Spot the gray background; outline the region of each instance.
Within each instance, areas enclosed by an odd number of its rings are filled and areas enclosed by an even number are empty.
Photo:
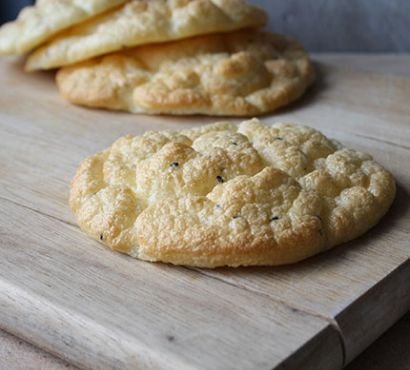
[[[410,52],[410,0],[250,0],[250,2],[263,6],[269,12],[270,18],[269,29],[276,32],[281,32],[297,37],[310,51],[346,51],[379,52]],[[26,0],[0,0],[0,23],[15,17],[20,7],[32,1]]]
[[[269,12],[270,18],[269,28],[273,31],[285,33],[297,37],[310,51],[401,52],[410,52],[410,0],[253,0],[250,2],[263,6],[265,10]]]

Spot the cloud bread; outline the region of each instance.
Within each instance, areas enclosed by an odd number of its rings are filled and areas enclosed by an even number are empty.
[[[231,31],[247,27],[262,26],[266,21],[267,17],[263,10],[247,4],[245,0],[132,0],[119,9],[105,14],[62,33],[56,38],[34,52],[29,58],[26,65],[26,70],[48,69],[67,65],[82,61],[96,56],[139,45],[162,42],[198,35],[219,32]]]
[[[77,24],[87,19],[124,3],[127,0],[88,0],[84,1],[76,0],[38,0],[35,6],[25,7],[19,15],[16,21],[7,23],[0,28],[0,55],[23,54],[38,46],[60,31]]]
[[[137,137],[127,136],[120,138],[109,148],[88,158],[80,165],[71,187],[70,204],[82,229],[92,237],[116,250],[144,260],[205,267],[252,265],[278,265],[296,262],[359,236],[378,222],[392,203],[395,193],[395,182],[391,175],[368,155],[342,146],[310,128],[288,124],[264,125],[254,118],[237,126],[226,122],[178,132],[149,132]]]
[[[126,110],[136,113],[200,114],[245,116],[255,115],[272,111],[293,101],[301,96],[312,82],[314,74],[312,66],[306,53],[298,43],[283,36],[260,31],[238,31],[233,33],[225,33],[203,36],[162,44],[145,46],[113,54],[61,69],[57,75],[57,84],[62,95],[72,103],[94,107]]]

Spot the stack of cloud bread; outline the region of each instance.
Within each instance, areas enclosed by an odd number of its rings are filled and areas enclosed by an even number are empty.
[[[266,22],[267,17],[264,11],[249,4],[244,0],[104,0],[38,0],[35,6],[24,9],[15,22],[9,23],[0,28],[0,54],[24,54],[30,52],[26,64],[26,70],[31,71],[61,68],[57,74],[57,83],[61,93],[70,102],[91,107],[125,110],[135,113],[162,114],[197,114],[246,116],[262,114],[273,111],[298,99],[314,80],[313,68],[305,51],[296,41],[284,36],[267,32],[260,29]]]

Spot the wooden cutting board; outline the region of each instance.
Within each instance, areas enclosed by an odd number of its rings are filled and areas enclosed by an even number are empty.
[[[216,119],[201,117],[149,117],[85,109],[71,106],[59,98],[51,73],[25,75],[18,60],[1,60],[0,68],[0,327],[68,360],[79,367],[102,369],[166,368],[175,369],[341,369],[410,308],[410,198],[410,79],[350,71],[319,64],[320,81],[303,101],[273,116],[264,116],[264,122],[287,121],[313,126],[351,147],[371,153],[381,163],[392,171],[398,182],[397,198],[388,214],[376,228],[357,240],[296,265],[277,268],[254,268],[203,270],[140,262],[108,250],[81,232],[67,206],[69,183],[81,159],[110,145],[113,140],[126,133],[138,134],[148,129],[174,129],[197,126]]]

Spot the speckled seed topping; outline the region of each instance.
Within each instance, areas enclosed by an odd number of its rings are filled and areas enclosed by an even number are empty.
[[[236,125],[226,122],[175,132],[148,132],[138,137],[126,136],[116,141],[110,148],[87,159],[80,166],[71,186],[70,203],[81,228],[91,236],[114,249],[144,260],[205,267],[252,265],[276,265],[296,262],[339,244],[357,237],[376,224],[392,203],[395,193],[395,183],[390,173],[364,153],[345,148],[312,128],[280,123],[269,127],[255,119]]]

